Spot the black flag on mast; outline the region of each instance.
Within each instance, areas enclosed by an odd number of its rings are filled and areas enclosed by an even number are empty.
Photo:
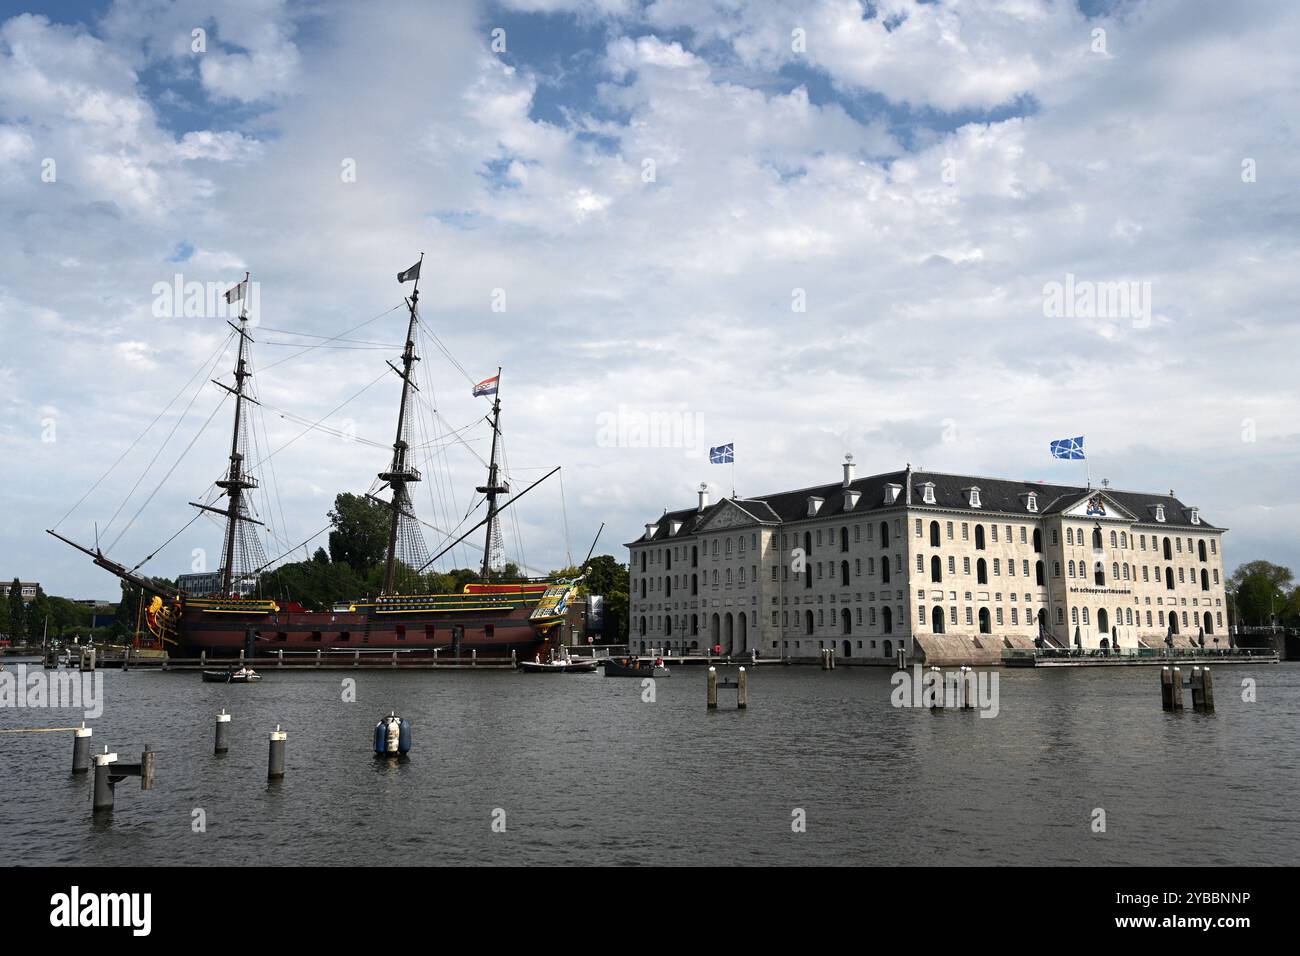
[[[417,261],[418,262],[406,270],[398,274],[397,278],[399,283],[419,279],[421,262]]]

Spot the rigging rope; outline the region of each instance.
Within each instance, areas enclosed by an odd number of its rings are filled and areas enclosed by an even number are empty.
[[[130,453],[167,412],[208,364],[220,356],[234,336],[233,331],[219,344],[217,348],[178,391],[147,427],[137,437],[119,457],[82,496],[52,527],[56,530],[116,468]]]
[[[201,391],[204,383],[200,384],[184,410],[173,425],[167,436],[156,451],[153,457],[116,510],[103,530],[106,534],[145,478],[170,441],[181,423],[188,414]],[[216,356],[205,378],[209,378],[212,374],[224,353],[224,344],[221,353]],[[229,343],[234,336],[228,337],[225,344]]]

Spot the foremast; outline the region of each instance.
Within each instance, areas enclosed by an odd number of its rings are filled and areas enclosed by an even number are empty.
[[[196,504],[195,506],[224,514],[226,518],[221,575],[221,594],[226,597],[233,597],[234,570],[240,522],[261,523],[244,513],[243,502],[244,492],[257,488],[257,480],[244,472],[244,458],[241,448],[241,432],[245,401],[255,401],[246,394],[245,382],[251,375],[247,365],[247,344],[252,341],[247,331],[248,318],[247,299],[241,288],[247,289],[250,274],[246,272],[244,281],[238,287],[241,305],[238,326],[231,325],[239,335],[239,344],[234,372],[234,389],[219,382],[214,382],[235,396],[235,410],[227,476],[214,484],[225,491],[229,507],[223,512]]]
[[[498,477],[497,452],[499,435],[500,399],[500,384],[501,368],[498,367],[491,421],[492,437],[487,485],[476,487],[477,492],[486,495],[487,506],[486,533],[481,578],[484,583],[490,583],[492,570],[491,565],[499,537],[497,513],[497,495],[509,494],[509,485],[499,482]]]
[[[408,484],[421,480],[420,472],[407,463],[408,444],[405,438],[407,423],[407,408],[410,390],[414,387],[411,372],[419,357],[415,353],[415,338],[417,318],[419,273],[423,258],[422,252],[419,263],[406,273],[399,274],[399,282],[403,275],[413,274],[414,284],[413,291],[407,301],[409,312],[408,330],[402,357],[402,367],[400,371],[392,363],[388,363],[403,381],[391,466],[377,476],[391,487],[392,493],[390,505],[391,509],[386,563],[382,593],[386,595],[396,594],[399,525],[405,512],[409,512],[409,495],[406,489]]]

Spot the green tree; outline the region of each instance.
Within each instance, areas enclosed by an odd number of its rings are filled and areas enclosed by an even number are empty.
[[[330,559],[324,548],[318,547],[312,557],[312,561],[318,564],[328,564]]]
[[[1293,575],[1290,569],[1262,560],[1255,560],[1239,566],[1228,580],[1228,591],[1232,594],[1237,623],[1247,626],[1267,626],[1285,614],[1293,589]]]
[[[27,639],[25,624],[26,616],[20,581],[16,578],[12,582],[8,596],[9,625],[11,629],[11,640],[15,645],[23,642]]]
[[[626,638],[630,581],[628,567],[607,554],[593,557],[588,563],[584,577],[584,590],[589,594],[601,595],[604,599],[604,640],[608,643],[624,643]]]
[[[6,638],[10,638],[11,621],[9,603],[7,599],[0,600],[0,635]]]
[[[327,514],[333,528],[329,535],[329,547],[331,560],[346,564],[359,575],[365,576],[379,563],[386,559],[391,512],[385,505],[368,498],[348,493],[340,493],[335,500],[335,507]]]
[[[37,640],[46,633],[46,625],[50,610],[50,603],[42,588],[38,585],[32,600],[28,602],[26,609],[26,630],[29,640]]]

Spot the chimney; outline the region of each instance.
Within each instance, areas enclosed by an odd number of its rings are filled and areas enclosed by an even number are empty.
[[[912,503],[912,483],[911,479],[912,471],[910,461],[906,466],[904,483],[905,495],[905,503],[910,506]]]
[[[853,457],[851,453],[846,453],[843,465],[843,487],[847,489],[854,479],[854,470]]]
[[[698,492],[699,497],[698,512],[702,512],[708,508],[709,504],[708,485],[705,483],[701,483]]]

